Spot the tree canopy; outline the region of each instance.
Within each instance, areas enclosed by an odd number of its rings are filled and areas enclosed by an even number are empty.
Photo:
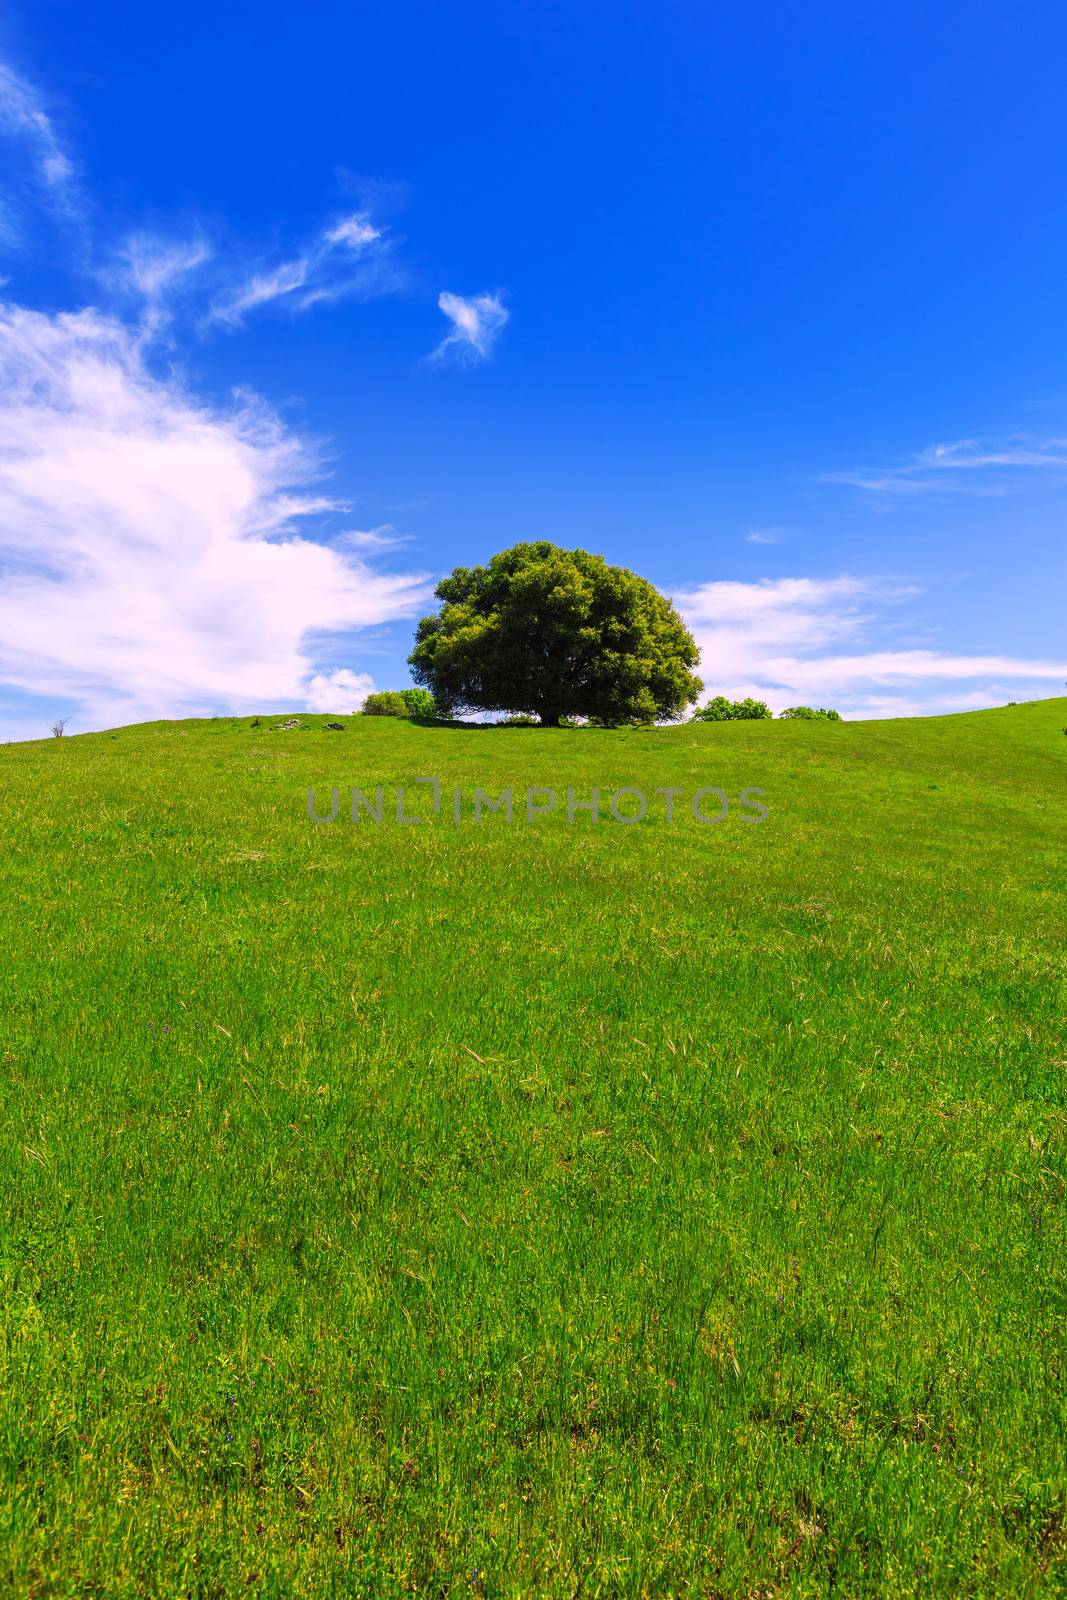
[[[696,700],[702,686],[691,670],[700,658],[696,644],[671,602],[643,578],[584,550],[564,550],[546,541],[521,543],[493,557],[486,567],[457,568],[435,588],[441,611],[420,621],[409,664],[415,681],[431,689],[440,712],[463,710],[535,713],[544,726],[558,726],[562,717],[589,717],[609,726],[676,719]]]

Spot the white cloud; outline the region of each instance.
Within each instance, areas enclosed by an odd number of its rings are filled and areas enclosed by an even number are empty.
[[[335,506],[311,488],[317,465],[311,453],[260,400],[243,395],[226,414],[196,401],[173,378],[157,379],[145,369],[138,339],[127,327],[92,310],[55,316],[0,306],[0,682],[26,694],[44,696],[89,727],[227,708],[255,710],[362,693],[363,675],[320,671],[308,641],[411,616],[427,600],[430,586],[421,574],[378,572],[359,557],[300,536],[296,520]]]
[[[338,669],[328,673],[318,673],[312,678],[307,690],[304,704],[308,711],[330,714],[352,715],[361,707],[368,694],[374,690],[374,680],[367,673],[355,673],[348,669]]]
[[[966,439],[929,446],[904,463],[882,468],[858,468],[821,474],[820,482],[856,487],[883,496],[916,496],[933,493],[965,492],[986,495],[1002,495],[1013,491],[1035,470],[1067,472],[1067,439],[1016,434],[999,439]]]
[[[772,545],[779,542],[783,530],[776,527],[768,527],[766,528],[753,528],[745,537],[747,542],[764,545]]]
[[[306,311],[314,304],[356,295],[367,298],[399,289],[405,278],[393,260],[391,242],[384,231],[372,223],[365,211],[343,217],[325,229],[298,255],[269,269],[255,271],[236,287],[228,286],[212,302],[210,319],[237,327],[250,311],[281,300],[294,312]]]
[[[439,307],[453,324],[451,330],[432,353],[430,359],[436,362],[456,360],[463,364],[487,359],[496,340],[509,319],[509,314],[499,295],[486,293],[467,298],[442,291],[438,300]]]
[[[792,643],[811,649],[856,636],[882,606],[917,593],[914,587],[877,579],[861,579],[845,575],[830,579],[792,578],[763,580],[753,583],[718,580],[685,592],[676,599],[692,626],[709,629],[720,648],[757,641],[762,645]]]
[[[1035,698],[1055,693],[1067,677],[1067,662],[1032,661],[1004,655],[951,653],[927,649],[895,650],[875,647],[884,611],[920,593],[915,587],[897,581],[845,576],[829,579],[770,579],[757,583],[713,582],[675,596],[676,603],[694,634],[702,655],[700,669],[708,694],[764,699],[775,712],[797,703],[832,705],[852,717],[882,717],[930,714],[995,704],[1006,698]]]

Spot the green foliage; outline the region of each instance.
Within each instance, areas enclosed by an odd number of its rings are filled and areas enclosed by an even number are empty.
[[[434,719],[437,715],[437,707],[433,694],[425,688],[413,687],[399,691],[400,695],[403,700],[409,717],[423,719]]]
[[[587,1599],[1061,1600],[1067,1590],[1063,1312],[1067,1290],[1067,1153],[1062,1012],[1067,934],[1063,888],[1067,699],[966,715],[775,731],[758,722],[569,736],[358,718],[342,751],[315,736],[247,739],[247,718],[178,722],[0,746],[0,946],[4,959],[0,1036],[0,1470],[5,1508],[0,1562],[5,1600]],[[703,827],[678,803],[676,825],[567,821],[564,793],[637,787],[721,785],[732,801],[723,824]],[[562,803],[535,823],[469,815],[472,790],[555,783]],[[304,785],[329,809],[327,761],[342,763],[340,820],[318,827],[306,816]],[[352,824],[348,784],[385,787],[385,820]],[[732,802],[748,783],[766,787],[767,823],[750,827]],[[391,801],[398,782],[421,825],[398,825]],[[410,777],[441,778],[440,811]],[[465,821],[453,822],[452,786],[467,796]]]
[[[370,694],[364,702],[363,711],[365,715],[372,716],[407,717],[410,713],[402,692],[394,691],[381,691]]]
[[[798,706],[785,709],[779,714],[781,719],[802,720],[819,720],[842,721],[840,715],[836,710],[803,706]]]
[[[750,698],[732,702],[721,696],[717,696],[693,713],[694,719],[709,722],[733,720],[763,720],[772,718],[772,714],[766,703]]]
[[[519,713],[502,719],[497,725],[504,727],[532,727],[540,725],[537,718],[525,713]]]
[[[487,567],[458,568],[436,588],[441,611],[420,621],[410,663],[414,677],[432,690],[439,705],[448,710],[518,711],[536,715],[544,726],[560,726],[564,717],[590,717],[609,727],[633,722],[676,720],[697,697],[700,685],[691,670],[699,660],[695,643],[672,604],[644,579],[583,550],[568,551],[544,541],[520,544],[492,558]]]
[[[434,719],[438,714],[438,709],[433,695],[427,689],[415,687],[396,691],[389,690],[375,692],[368,696],[363,705],[364,714],[374,716],[394,716],[424,719]]]

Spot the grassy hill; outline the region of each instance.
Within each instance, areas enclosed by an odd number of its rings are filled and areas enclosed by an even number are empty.
[[[3,1582],[19,1596],[127,1595],[1048,1595],[1064,1593],[1067,1504],[1064,987],[1067,700],[951,717],[865,724],[749,723],[616,732],[441,728],[367,718],[274,732],[278,719],[164,723],[0,748],[0,969]],[[650,796],[643,823],[610,821],[607,796],[625,784]],[[472,817],[473,787],[516,789],[515,816]],[[704,785],[723,788],[731,809],[718,826],[695,820],[689,798]],[[384,820],[351,822],[350,790],[382,784]],[[426,775],[442,780],[441,813],[398,824],[395,786],[411,812],[431,810]],[[735,804],[741,787],[764,788],[767,821],[751,826]],[[556,787],[557,811],[525,820],[526,786]],[[307,814],[309,784],[323,812],[338,785],[339,819],[319,826]],[[564,810],[598,784],[605,821]],[[656,786],[684,790],[669,825]]]

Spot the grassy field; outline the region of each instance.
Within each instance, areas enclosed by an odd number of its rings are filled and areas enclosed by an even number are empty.
[[[610,732],[440,728],[365,717],[332,734],[314,717],[288,733],[225,718],[0,747],[0,940],[2,1592],[34,1596],[1047,1596],[1067,1588],[1065,891],[1067,700],[937,719],[857,724],[753,723]],[[609,791],[623,784],[685,790],[672,825],[655,799],[644,823],[470,815],[474,785]],[[765,788],[766,823],[697,823],[687,798],[701,786]],[[440,815],[407,827],[394,819],[394,786],[426,813],[431,774],[445,785]],[[348,793],[385,786],[385,819],[352,824]],[[339,785],[339,820],[316,826],[306,812],[309,783],[323,812]]]

